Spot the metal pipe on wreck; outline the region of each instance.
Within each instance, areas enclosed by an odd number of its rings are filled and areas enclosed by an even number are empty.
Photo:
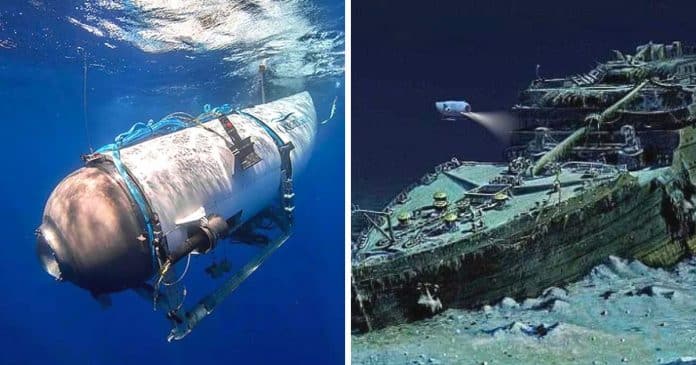
[[[567,153],[585,134],[588,130],[590,126],[583,126],[575,131],[569,136],[558,144],[551,150],[546,153],[536,162],[532,168],[532,175],[536,176],[544,169],[546,165],[557,160]],[[624,104],[629,101],[644,87],[651,81],[644,80],[618,101],[610,106],[601,113],[589,115],[585,121],[589,124],[596,122],[598,127],[608,119]]]

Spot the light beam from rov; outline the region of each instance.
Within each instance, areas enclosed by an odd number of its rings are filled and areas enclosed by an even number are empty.
[[[481,125],[493,134],[499,140],[503,141],[508,139],[511,131],[517,127],[518,123],[517,119],[510,113],[502,111],[496,111],[494,112],[467,112],[461,113],[461,115]]]
[[[507,140],[509,133],[519,124],[514,116],[509,113],[503,111],[487,112],[473,112],[471,106],[468,102],[463,100],[457,101],[449,101],[440,101],[435,103],[436,108],[443,118],[443,120],[452,121],[462,120],[467,118],[481,125],[496,136],[501,141]]]

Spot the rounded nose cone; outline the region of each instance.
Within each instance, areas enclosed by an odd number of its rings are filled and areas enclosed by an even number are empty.
[[[37,254],[42,265],[49,274],[57,279],[70,281],[97,294],[117,291],[136,286],[149,278],[153,274],[151,251],[147,242],[142,242],[137,238],[145,232],[141,216],[122,183],[113,176],[117,175],[95,167],[85,167],[66,177],[55,189],[49,198],[45,208],[42,223],[37,232]]]

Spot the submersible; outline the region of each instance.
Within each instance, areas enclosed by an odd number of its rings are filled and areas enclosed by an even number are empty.
[[[227,295],[287,239],[292,226],[293,200],[293,179],[309,158],[317,129],[316,113],[311,96],[305,92],[242,110],[225,107],[210,110],[195,118],[182,113],[175,113],[156,123],[141,124],[116,138],[116,142],[83,157],[85,165],[62,180],[52,192],[46,204],[41,225],[37,230],[37,253],[45,270],[57,280],[70,282],[89,291],[96,297],[128,289],[149,291],[154,299],[168,300],[167,315],[174,327],[169,339],[178,339],[184,336]],[[262,248],[259,255],[189,310],[182,309],[182,303],[172,303],[160,289],[160,284],[169,282],[176,264],[191,255],[211,252],[221,240],[227,237]]]

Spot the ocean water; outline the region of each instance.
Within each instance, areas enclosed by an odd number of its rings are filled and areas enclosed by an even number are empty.
[[[107,1],[4,1],[0,6],[0,113],[4,130],[0,158],[5,171],[1,180],[5,253],[0,260],[0,364],[11,364],[277,363],[336,364],[344,360],[344,292],[343,288],[344,186],[344,6],[342,1],[163,1],[159,0]],[[104,309],[86,292],[68,283],[58,283],[43,271],[36,257],[34,231],[39,226],[46,199],[59,180],[82,165],[80,155],[107,143],[137,122],[146,122],[177,111],[198,115],[206,104],[242,106],[259,103],[258,64],[267,64],[266,90],[269,101],[306,89],[312,94],[320,121],[327,117],[337,96],[335,118],[319,128],[316,146],[308,165],[296,181],[296,227],[293,236],[184,340],[168,344],[169,323],[161,311],[153,312],[152,305],[129,291],[114,295],[112,308]],[[189,305],[201,294],[207,278],[202,271],[212,258],[194,258],[184,282],[190,293]],[[234,270],[244,264],[244,254],[221,247],[214,259],[228,258]],[[83,95],[84,63],[87,67],[87,129],[84,122]]]

